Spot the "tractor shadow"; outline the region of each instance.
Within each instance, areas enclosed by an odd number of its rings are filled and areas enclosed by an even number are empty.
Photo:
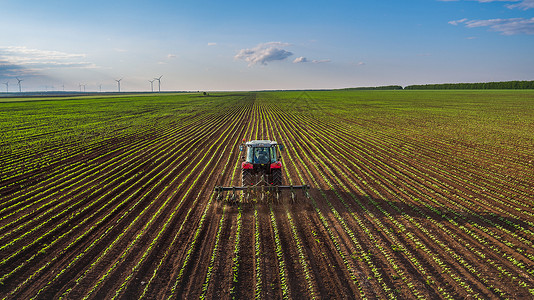
[[[397,199],[380,199],[372,197],[366,197],[339,191],[335,192],[331,190],[321,190],[312,188],[310,192],[316,203],[327,202],[322,195],[323,193],[330,203],[341,213],[346,212],[348,213],[348,209],[345,204],[355,213],[365,211],[362,206],[377,217],[383,219],[387,218],[386,213],[397,219],[402,216],[408,216],[420,220],[430,218],[442,222],[448,222],[455,223],[459,225],[474,224],[484,227],[492,227],[501,226],[505,229],[513,232],[526,229],[529,230],[534,230],[533,226],[521,219],[511,217],[500,212],[495,211],[491,211],[482,207],[478,206],[476,210],[460,209],[450,204],[440,206],[435,203],[429,202],[413,202],[407,203]],[[517,211],[515,209],[512,214],[517,215]],[[343,202],[339,199],[338,194],[343,200]],[[318,204],[323,206],[327,203]],[[463,205],[468,205],[465,203],[459,203]]]
[[[225,200],[216,202],[216,213],[222,213],[223,209],[236,212],[240,209],[244,212],[252,212],[256,209],[261,212],[269,213],[271,207],[275,212],[289,209],[293,212],[301,212],[314,213],[316,205],[323,213],[331,210],[331,206],[344,217],[349,215],[349,211],[361,215],[369,212],[380,219],[387,219],[386,213],[396,219],[406,216],[419,220],[433,219],[441,223],[449,222],[461,225],[472,224],[483,227],[489,228],[498,226],[513,232],[524,230],[534,231],[534,227],[527,222],[518,218],[514,218],[499,212],[487,210],[480,206],[475,210],[460,209],[450,204],[440,206],[431,202],[404,202],[398,199],[382,199],[352,194],[340,191],[324,190],[311,187],[309,191],[311,198],[307,198],[302,192],[296,192],[297,198],[293,200],[289,191],[283,191],[282,196],[278,201],[268,197],[262,201],[254,198],[244,201],[242,197],[232,201]],[[517,216],[517,210],[512,211]]]

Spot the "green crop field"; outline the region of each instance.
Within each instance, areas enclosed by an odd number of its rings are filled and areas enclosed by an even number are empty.
[[[247,92],[200,94],[159,94],[104,97],[79,97],[16,99],[0,98],[0,299],[58,298],[124,298],[332,298],[399,298],[449,299],[534,298],[534,90],[367,91],[338,91]],[[254,199],[231,202],[228,197],[218,202],[212,190],[218,185],[239,185],[241,162],[239,144],[244,140],[270,139],[286,145],[282,155],[284,185],[310,184],[310,196],[267,203]]]
[[[534,127],[533,91],[509,90],[451,90],[440,91],[363,91],[355,92],[345,91],[327,92],[308,92],[300,97],[311,100],[298,109],[309,110],[311,114],[327,112],[333,116],[342,116],[346,118],[367,121],[366,126],[382,132],[405,134],[409,131],[419,135],[427,135],[437,138],[477,142],[491,144],[500,143],[517,145],[532,146]],[[291,95],[291,93],[279,93],[278,95]]]

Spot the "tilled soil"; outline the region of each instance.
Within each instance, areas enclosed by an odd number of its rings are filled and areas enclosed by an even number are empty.
[[[523,177],[533,172],[528,165],[519,163],[515,157],[523,154],[507,149],[500,153],[470,145],[456,144],[414,136],[394,136],[372,130],[363,122],[323,114],[320,120],[294,110],[284,110],[276,101],[253,94],[247,94],[230,109],[221,110],[209,117],[199,114],[188,118],[187,125],[170,127],[160,133],[120,137],[58,162],[64,169],[49,166],[2,182],[0,210],[0,296],[7,299],[93,298],[153,299],[174,298],[325,298],[534,298],[534,208],[533,177]],[[284,184],[310,184],[310,198],[298,192],[296,202],[284,191],[282,201],[218,201],[212,191],[216,185],[240,185],[240,154],[237,147],[242,139],[272,139],[283,143]],[[502,172],[493,162],[510,167]]]

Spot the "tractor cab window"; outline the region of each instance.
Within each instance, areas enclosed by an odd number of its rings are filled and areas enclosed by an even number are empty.
[[[265,164],[270,163],[270,148],[266,147],[256,147],[254,148],[253,149],[253,155],[254,163],[259,164]]]
[[[246,161],[250,163],[257,164],[267,164],[274,163],[277,161],[277,157],[276,148],[274,147],[248,147],[247,152]]]
[[[278,158],[277,160],[276,148],[275,147],[271,147],[270,150],[270,162],[273,163],[277,162]]]

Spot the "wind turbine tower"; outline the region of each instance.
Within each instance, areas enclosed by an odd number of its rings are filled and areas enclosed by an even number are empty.
[[[157,79],[152,79],[154,80],[147,80],[150,82],[151,86],[151,92],[154,92],[153,86],[153,82]]]
[[[22,79],[18,79],[16,76],[16,80],[18,81],[19,90],[19,94],[21,91],[21,81],[24,81]]]
[[[159,78],[155,78],[153,79],[158,81],[158,92],[161,92],[161,88],[160,90],[161,84],[161,79],[163,75],[162,74]]]
[[[4,84],[6,85],[6,93],[9,93],[9,82],[5,82]]]
[[[124,78],[122,78],[118,80],[114,80],[118,83],[118,91],[120,94],[120,81]]]

